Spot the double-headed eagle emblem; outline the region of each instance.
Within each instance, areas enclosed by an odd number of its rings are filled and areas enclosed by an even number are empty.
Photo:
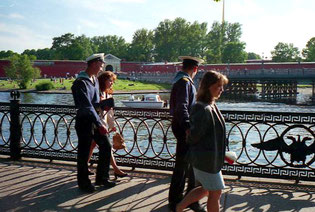
[[[279,137],[264,142],[252,144],[256,148],[267,151],[274,151],[278,150],[281,158],[287,164],[291,166],[300,166],[301,167],[312,164],[315,160],[315,156],[314,154],[313,159],[309,160],[306,165],[306,160],[307,156],[315,153],[315,137],[313,131],[303,125],[296,125],[288,127]],[[313,137],[304,136],[300,135],[293,135],[295,136],[289,135],[285,137],[293,142],[289,145],[284,141],[285,135],[294,128],[302,128],[309,132],[307,135],[311,135]],[[290,154],[290,164],[283,155],[284,152]],[[312,144],[307,145],[306,142],[313,140]],[[293,162],[299,163],[297,165]]]

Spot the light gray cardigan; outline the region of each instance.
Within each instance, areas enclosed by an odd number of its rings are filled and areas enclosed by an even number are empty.
[[[227,144],[226,137],[226,131],[224,118],[214,103],[213,107],[208,104],[202,102],[198,102],[191,108],[190,119],[190,134],[187,141],[190,145],[189,150],[189,160],[193,167],[206,172],[211,173],[218,173],[221,169],[224,163],[225,149]]]

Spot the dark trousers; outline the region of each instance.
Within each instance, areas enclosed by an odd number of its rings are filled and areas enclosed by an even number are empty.
[[[83,187],[92,184],[88,176],[88,162],[90,149],[92,140],[94,140],[98,145],[99,151],[99,155],[96,176],[96,180],[102,180],[109,179],[109,169],[111,153],[111,145],[107,136],[105,135],[101,135],[97,130],[93,130],[92,123],[85,119],[76,119],[76,123],[75,128],[77,133],[78,139],[78,144],[77,167],[77,178],[79,187]]]
[[[172,124],[172,130],[174,135],[177,140],[176,151],[176,155],[175,168],[174,168],[170,186],[169,194],[169,198],[168,199],[170,203],[177,203],[181,201],[183,197],[183,190],[184,192],[186,178],[188,178],[187,193],[195,187],[195,179],[192,167],[188,162],[187,160],[188,146],[186,143],[186,134],[183,128],[177,126]]]

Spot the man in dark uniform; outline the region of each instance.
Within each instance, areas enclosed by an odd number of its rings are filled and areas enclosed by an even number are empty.
[[[170,113],[173,117],[172,122],[172,130],[177,140],[176,153],[176,158],[175,167],[173,171],[169,193],[169,208],[174,212],[176,208],[176,204],[182,200],[185,183],[185,179],[188,178],[188,183],[187,192],[188,192],[195,187],[195,180],[192,167],[188,164],[185,158],[188,151],[188,146],[186,142],[186,136],[189,132],[190,127],[189,120],[189,114],[191,107],[195,102],[196,96],[196,89],[193,82],[193,79],[197,73],[199,64],[204,61],[201,59],[189,56],[182,56],[178,58],[183,61],[182,71],[178,72],[173,80],[173,84],[170,99]],[[198,202],[197,202],[188,206],[195,211],[204,211],[201,207]]]
[[[94,54],[86,59],[87,67],[85,71],[81,71],[72,86],[72,93],[77,110],[75,128],[77,133],[78,139],[77,171],[77,177],[79,189],[86,192],[92,192],[95,190],[88,176],[88,162],[91,143],[93,139],[99,145],[99,157],[96,175],[96,185],[101,185],[109,188],[115,186],[115,183],[109,181],[109,170],[111,151],[111,146],[107,136],[107,131],[105,127],[102,123],[97,111],[100,106],[100,101],[99,84],[96,76],[100,70],[102,71],[104,64],[104,54]]]

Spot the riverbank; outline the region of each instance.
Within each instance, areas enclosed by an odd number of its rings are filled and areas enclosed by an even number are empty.
[[[36,91],[36,85],[42,84],[43,83],[47,83],[52,85],[53,89],[47,91],[49,92],[68,93],[63,91],[66,91],[71,92],[71,87],[73,83],[74,79],[65,79],[61,80],[55,79],[56,80],[44,79],[38,79],[34,81],[29,85],[28,89],[19,89],[17,82],[13,81],[5,80],[0,80],[0,90],[9,91],[13,89],[16,89],[22,91],[20,92],[25,92],[27,91],[32,92]],[[143,90],[170,90],[171,88],[171,84],[163,83],[157,83],[138,81],[127,80],[121,79],[117,79],[114,84],[113,89],[116,91],[127,92]]]
[[[38,91],[34,89],[0,89],[0,92],[10,92],[14,90],[17,90],[22,93],[32,93],[49,94],[71,94],[71,90],[63,90],[65,89],[57,90],[56,90]],[[162,90],[133,90],[129,91],[121,90],[115,90],[114,94],[132,94],[130,93],[137,94],[156,93],[170,93],[170,90],[166,89]]]

